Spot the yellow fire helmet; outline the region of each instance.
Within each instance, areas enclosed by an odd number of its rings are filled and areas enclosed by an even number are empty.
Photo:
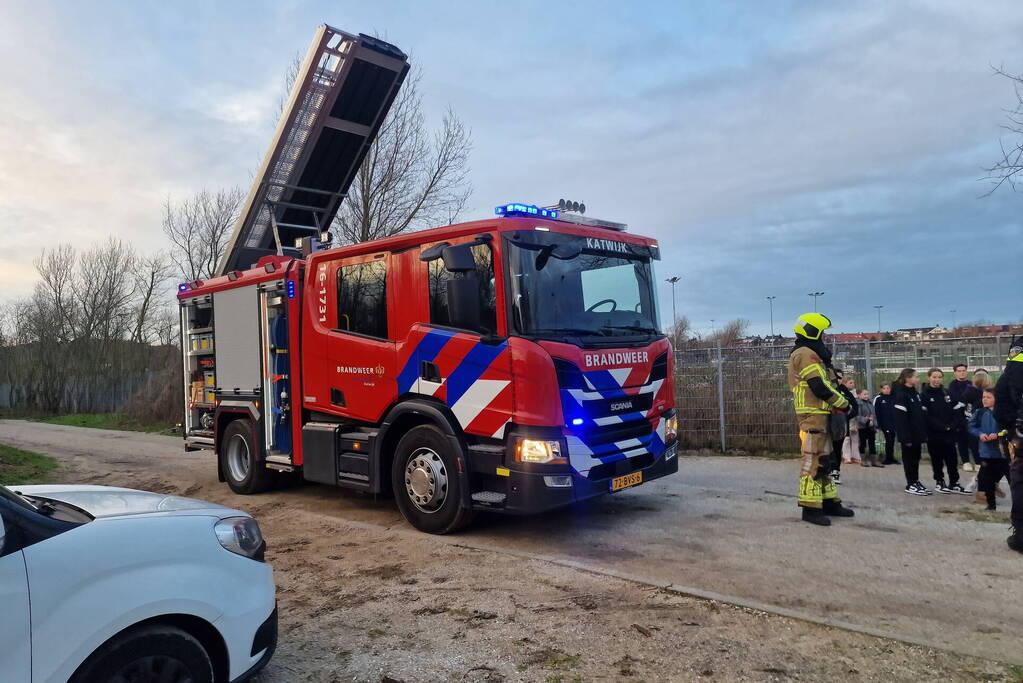
[[[819,313],[814,312],[804,314],[798,317],[797,321],[793,328],[796,335],[811,340],[819,340],[823,332],[831,327],[832,323],[830,319]]]

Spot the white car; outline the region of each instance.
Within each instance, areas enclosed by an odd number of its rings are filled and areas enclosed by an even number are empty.
[[[277,615],[272,569],[264,560],[265,545],[258,524],[244,512],[192,499],[115,487],[36,485],[0,489],[0,680],[4,683],[101,683],[116,682],[215,683],[243,680],[265,667],[277,644]]]

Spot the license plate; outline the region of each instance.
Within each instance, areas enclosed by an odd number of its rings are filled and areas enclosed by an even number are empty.
[[[642,483],[642,472],[635,472],[623,476],[615,477],[611,482],[611,491],[613,492]]]

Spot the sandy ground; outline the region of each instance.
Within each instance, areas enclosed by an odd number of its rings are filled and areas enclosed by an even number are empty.
[[[268,558],[275,567],[281,613],[281,641],[276,657],[258,681],[376,681],[769,680],[1023,680],[1020,667],[813,624],[558,564],[562,562],[639,574],[661,584],[684,584],[852,622],[872,616],[871,627],[903,633],[924,640],[933,622],[941,622],[971,650],[979,642],[1004,662],[1018,661],[1022,565],[996,546],[1005,529],[999,517],[979,521],[967,502],[890,496],[890,504],[927,506],[912,512],[890,508],[887,495],[860,506],[856,524],[815,542],[837,547],[819,560],[803,561],[791,548],[810,527],[792,521],[792,501],[785,499],[790,463],[712,458],[685,459],[680,475],[587,506],[528,520],[483,517],[469,533],[439,539],[409,531],[390,501],[379,501],[318,486],[304,486],[241,499],[217,482],[211,453],[183,453],[177,440],[159,436],[0,421],[0,442],[52,455],[64,463],[63,480],[129,486],[189,495],[246,509],[257,517],[269,542]],[[960,535],[971,560],[965,580],[958,572],[960,550],[928,555],[927,567],[909,567],[934,525],[940,533]],[[898,477],[890,471],[849,471],[845,488],[863,495]],[[877,572],[872,557],[894,553],[892,575],[878,574],[861,586],[862,572]],[[941,576],[949,576],[947,596],[928,594]],[[915,539],[906,552],[891,538],[911,533]],[[747,516],[745,505],[763,499],[759,516]],[[749,495],[742,492],[751,471],[760,478]],[[726,531],[707,539],[708,525]],[[551,557],[555,562],[525,558],[533,553]],[[968,612],[979,599],[979,621]],[[775,542],[784,546],[774,554],[764,549]],[[702,530],[706,536],[699,542],[689,536]],[[875,550],[865,554],[858,544],[865,542]]]

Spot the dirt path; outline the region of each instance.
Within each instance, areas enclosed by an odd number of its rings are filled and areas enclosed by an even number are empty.
[[[269,542],[268,557],[275,567],[281,611],[281,644],[276,657],[259,681],[437,681],[689,680],[699,678],[727,680],[1019,680],[1020,671],[994,662],[904,644],[696,598],[538,560],[529,560],[457,545],[502,539],[510,547],[527,547],[520,537],[533,533],[556,555],[567,528],[620,526],[620,534],[631,534],[633,498],[617,497],[605,507],[574,510],[562,515],[524,522],[485,520],[477,531],[449,540],[409,533],[389,501],[378,502],[313,485],[240,499],[217,482],[209,453],[182,453],[179,441],[159,436],[0,421],[0,442],[53,455],[65,463],[65,480],[130,486],[194,496],[245,508],[257,517]],[[629,543],[602,540],[590,548],[590,558],[615,559]],[[761,600],[780,577],[763,577]],[[676,547],[679,563],[700,548]],[[1008,643],[1013,633],[991,632]],[[802,577],[795,571],[788,581],[798,583]],[[648,522],[659,518],[646,510]]]

